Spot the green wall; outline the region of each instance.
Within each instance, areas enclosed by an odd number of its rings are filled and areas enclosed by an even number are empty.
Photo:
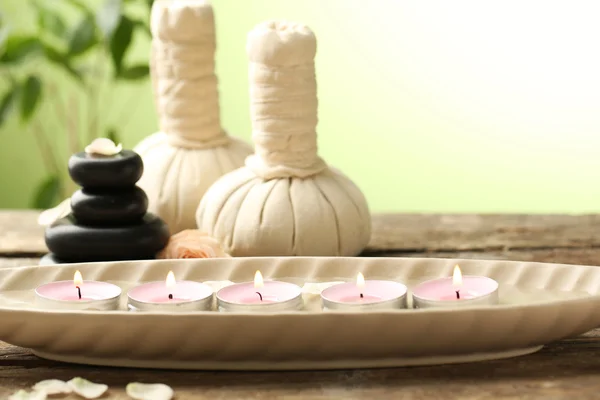
[[[600,56],[596,50],[600,27],[595,21],[600,5],[581,3],[556,5],[536,2],[422,1],[372,0],[214,0],[218,34],[218,70],[224,127],[237,136],[250,139],[248,103],[247,61],[244,48],[246,34],[257,22],[278,17],[307,23],[316,32],[319,42],[316,62],[320,104],[319,143],[321,155],[332,165],[340,168],[362,187],[374,211],[436,212],[600,212],[600,157],[596,156],[600,141]],[[13,123],[3,128],[0,135],[0,207],[27,207],[35,183],[44,175],[31,133]],[[149,84],[141,86],[131,85],[105,96],[103,103],[118,107],[136,107],[123,142],[129,147],[157,128]],[[58,125],[53,128],[54,143],[66,154],[64,134]],[[132,57],[145,57],[149,43],[141,41]],[[20,0],[8,0],[6,13],[19,9]]]

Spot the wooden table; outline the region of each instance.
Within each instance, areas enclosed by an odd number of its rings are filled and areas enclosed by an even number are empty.
[[[66,380],[78,376],[110,385],[110,392],[106,398],[125,399],[124,386],[133,381],[167,383],[175,389],[178,399],[321,399],[334,398],[411,399],[568,399],[573,400],[600,399],[600,328],[582,336],[550,344],[538,353],[513,359],[458,365],[388,369],[267,373],[157,371],[76,366],[40,359],[32,355],[30,351],[0,342],[0,400],[19,389],[27,388],[39,380],[53,378]],[[458,215],[376,215],[374,219],[374,229],[371,243],[364,255],[371,256],[435,257],[523,260],[593,265],[600,264],[600,216]],[[42,229],[36,226],[37,212],[0,211],[0,268],[33,265],[45,251]]]

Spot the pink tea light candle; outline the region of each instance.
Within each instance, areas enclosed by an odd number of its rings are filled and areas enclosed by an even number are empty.
[[[213,301],[213,291],[211,287],[202,283],[191,281],[176,281],[174,274],[170,270],[165,281],[151,282],[135,287],[128,292],[128,310],[133,311],[175,312],[198,311],[206,311],[211,310]]]
[[[460,268],[457,264],[454,268],[452,277],[431,280],[421,283],[412,290],[413,304],[414,308],[447,307],[463,307],[483,305],[493,305],[498,303],[498,283],[494,280],[490,278],[482,276],[462,276]]]
[[[398,282],[383,280],[365,280],[362,273],[358,273],[356,283],[353,282],[337,284],[326,289],[321,293],[321,297],[324,310],[369,310],[398,309],[406,307],[406,301],[407,287]]]
[[[219,311],[240,312],[256,312],[254,311],[267,312],[302,310],[303,306],[302,289],[297,285],[290,283],[278,281],[264,281],[260,271],[256,271],[253,282],[240,283],[224,287],[217,292],[217,302]]]
[[[84,281],[80,271],[76,271],[72,281],[59,281],[46,284],[38,287],[35,291],[35,304],[40,307],[46,309],[77,310],[103,311],[110,310],[114,310],[118,308],[121,294],[121,288],[110,283],[94,281]]]

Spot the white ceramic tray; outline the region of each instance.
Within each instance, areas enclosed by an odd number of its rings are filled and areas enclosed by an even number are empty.
[[[380,258],[233,258],[229,259],[180,260],[76,264],[0,270],[0,340],[31,349],[41,357],[62,361],[100,365],[155,368],[245,370],[322,369],[386,367],[466,362],[523,355],[538,350],[546,343],[585,332],[600,325],[600,268],[595,267],[498,261]],[[450,275],[457,262],[465,273],[489,276],[499,282],[500,305],[458,309],[399,310],[362,313],[320,311],[318,294],[305,293],[307,311],[274,314],[199,312],[180,314],[134,313],[125,311],[126,290],[137,282],[163,280],[169,270],[173,270],[178,278],[200,281],[250,281],[258,268],[265,277],[298,283],[351,280],[361,271],[370,279],[382,278],[402,281],[410,287],[422,280]],[[70,280],[78,268],[86,279],[110,281],[124,288],[122,311],[103,312],[85,311],[48,311],[33,308],[33,289],[41,284],[57,280]]]

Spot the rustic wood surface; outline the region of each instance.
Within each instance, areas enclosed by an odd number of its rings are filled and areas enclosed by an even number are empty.
[[[459,251],[486,251],[573,248],[600,248],[600,215],[583,215],[577,216],[555,215],[457,215],[382,214],[374,216],[372,239],[366,251],[367,254],[396,251],[408,254],[412,252]],[[38,211],[20,211],[0,210],[0,256],[41,255],[47,251],[43,238],[43,228],[37,225]]]
[[[40,255],[47,251],[44,241],[44,229],[37,224],[38,212],[31,210],[27,211],[0,211],[0,256],[7,255],[11,256],[28,255]]]
[[[536,354],[511,359],[459,365],[366,370],[265,373],[161,371],[77,366],[40,359],[27,350],[0,342],[0,400],[19,389],[26,389],[39,380],[53,378],[66,380],[78,376],[108,384],[110,389],[106,399],[125,399],[124,385],[132,381],[168,383],[176,390],[177,399],[306,399],[355,398],[428,400],[449,399],[572,399],[583,400],[600,398],[600,328],[579,337],[552,343]],[[365,255],[376,256],[439,257],[458,258],[502,259],[596,265],[600,263],[600,216],[520,215],[377,215],[374,219],[373,239]],[[36,225],[37,212],[0,211],[0,268],[34,265],[38,257],[46,251],[43,241],[43,230]]]

